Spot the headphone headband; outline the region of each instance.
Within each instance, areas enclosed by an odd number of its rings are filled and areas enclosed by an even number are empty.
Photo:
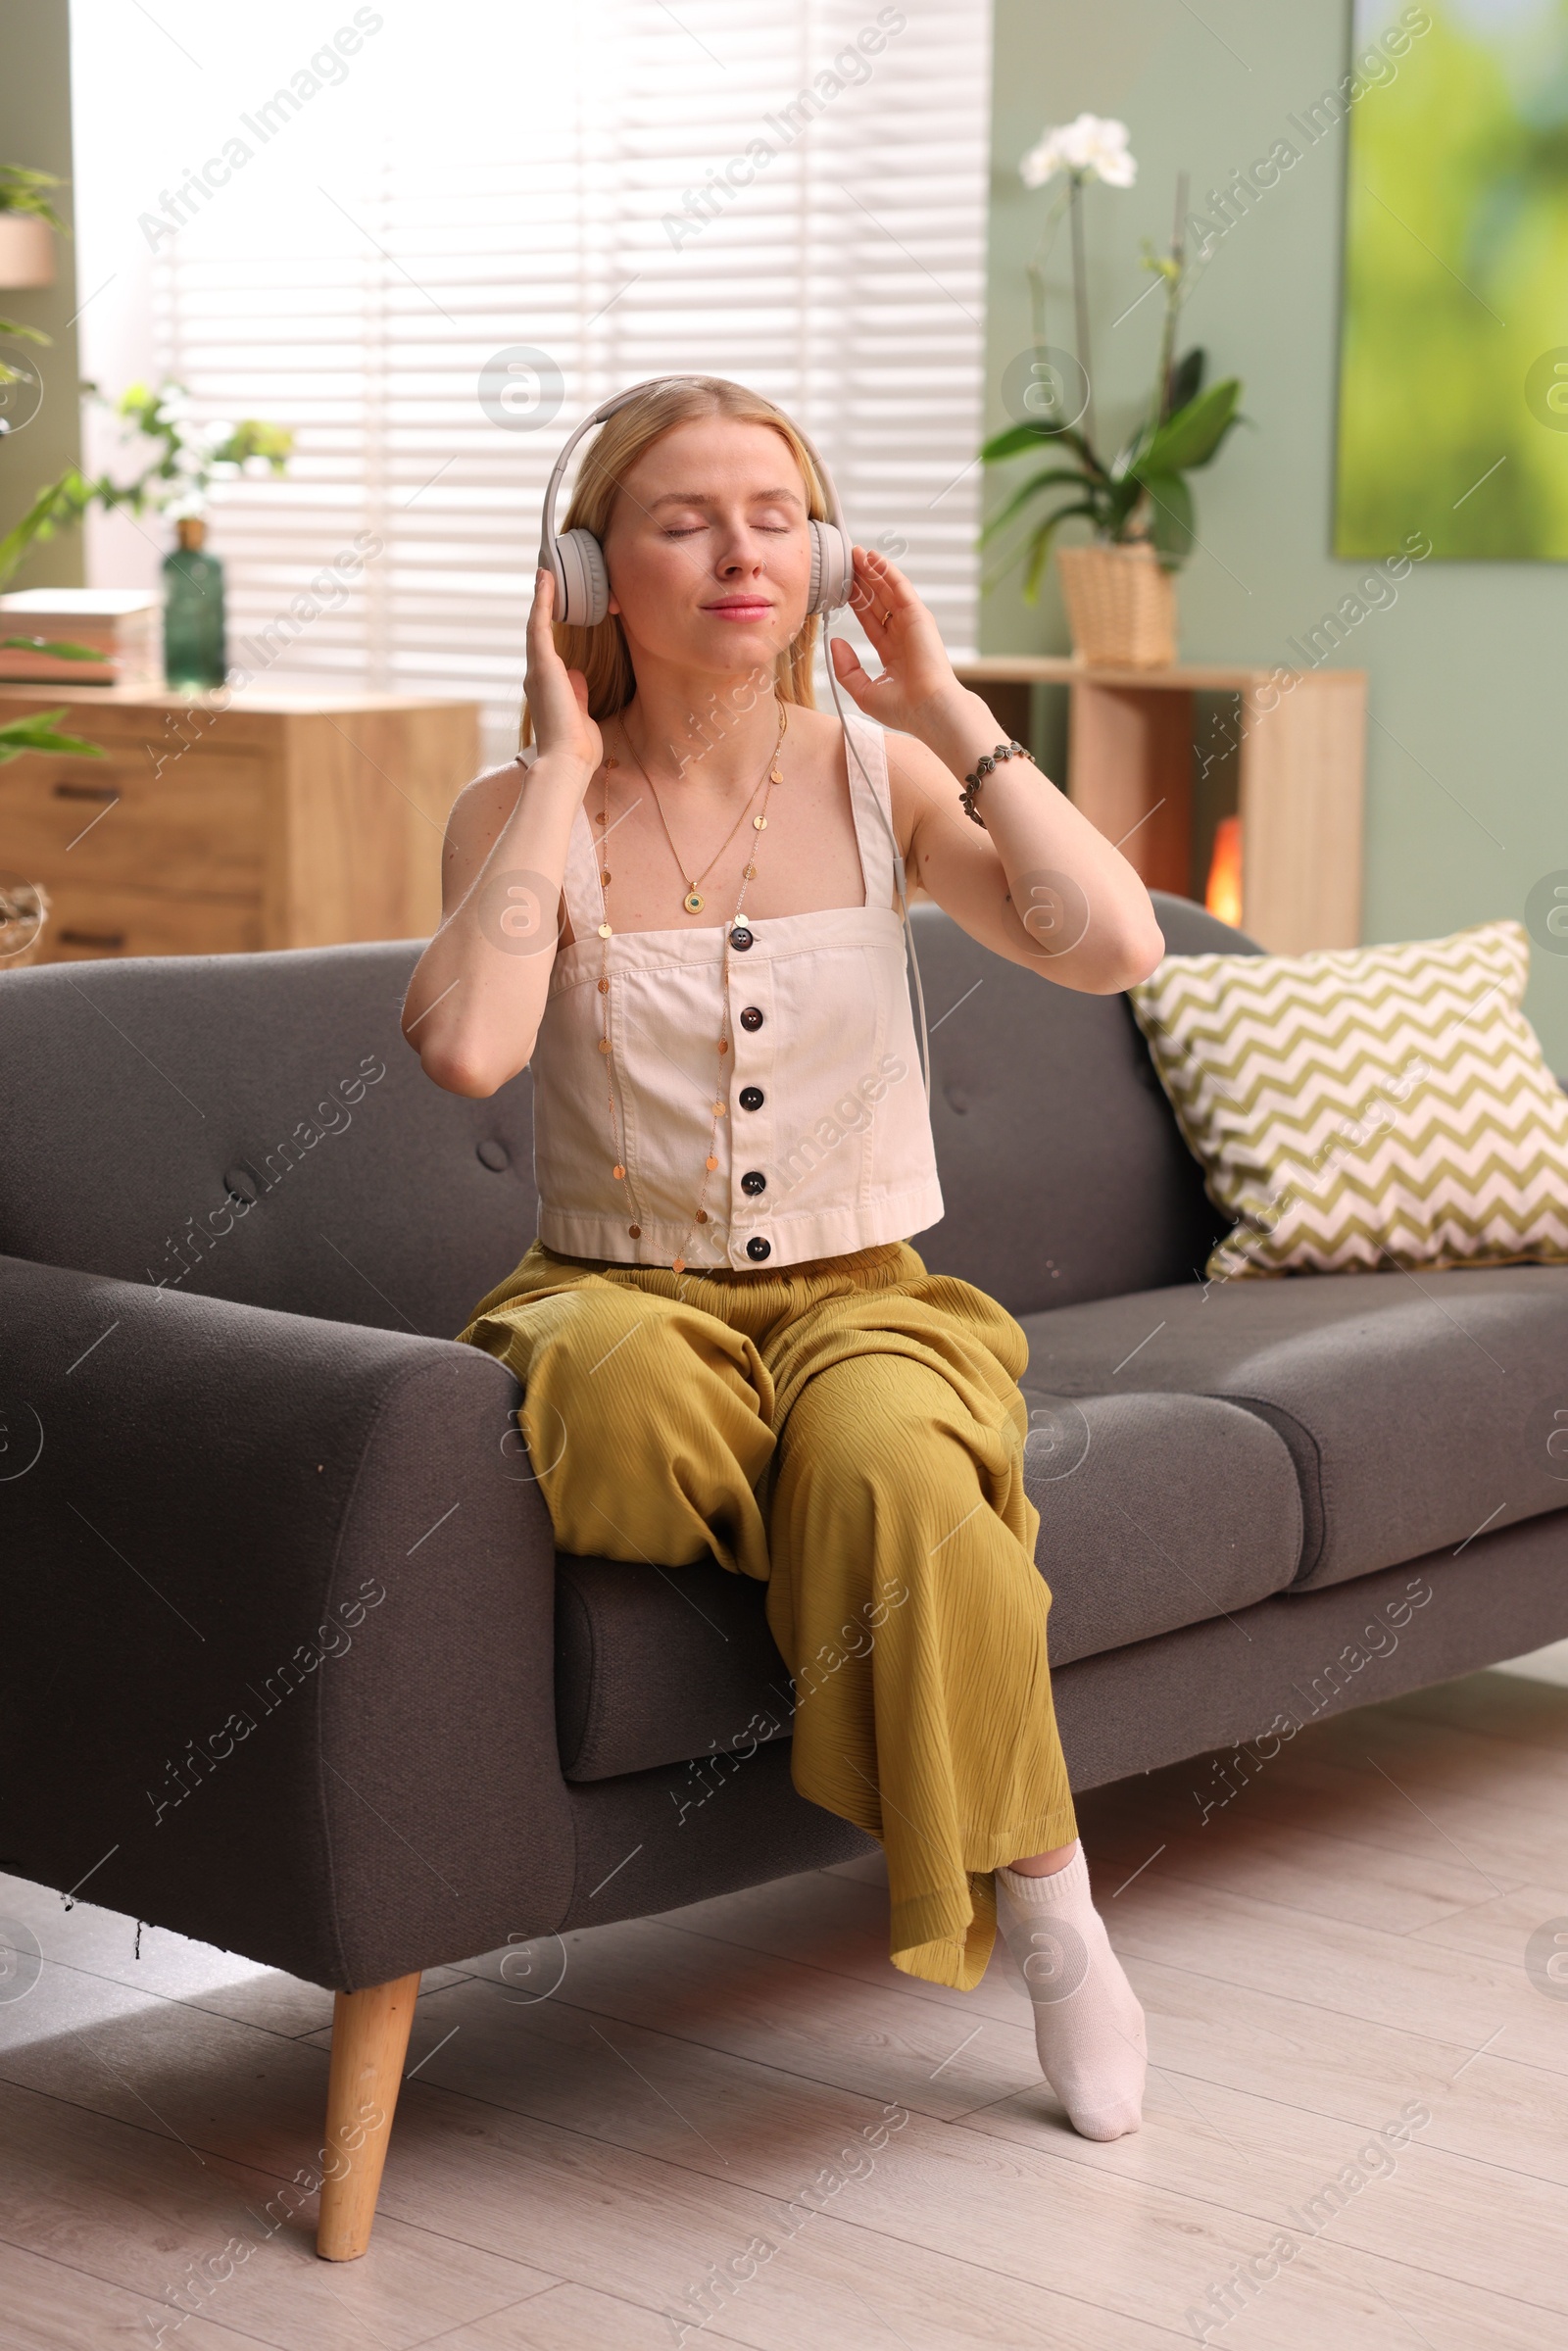
[[[555,524],[556,503],[567,464],[582,436],[642,395],[668,384],[730,381],[682,375],[669,375],[646,380],[608,398],[573,429],[563,448],[548,479],[542,510],[539,564],[551,570],[557,583],[556,619],[588,625],[607,616],[608,585],[601,547],[593,534],[579,527],[558,537]],[[811,518],[812,567],[808,612],[826,612],[847,601],[853,577],[851,542],[834,479],[809,436],[774,403],[753,393],[793,429],[808,453],[829,511],[826,524]]]

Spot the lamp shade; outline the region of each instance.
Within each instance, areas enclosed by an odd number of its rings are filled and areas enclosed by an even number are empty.
[[[0,289],[15,290],[46,286],[55,282],[56,263],[53,233],[47,222],[31,214],[0,211]]]

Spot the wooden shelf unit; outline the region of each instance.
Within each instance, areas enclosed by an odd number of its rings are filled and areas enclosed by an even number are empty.
[[[213,699],[125,688],[0,685],[0,716],[64,707],[61,730],[101,746],[104,758],[30,753],[0,767],[0,872],[42,884],[53,904],[40,961],[66,961],[114,955],[212,954],[428,935],[439,919],[441,843],[450,803],[480,765],[477,704],[416,696],[243,692],[218,708]]]
[[[984,657],[956,664],[959,679],[986,698],[1007,735],[1029,742],[1032,687],[1042,682],[1068,688],[1068,787],[1069,797],[1123,853],[1150,886],[1190,896],[1195,693],[1228,693],[1239,697],[1243,927],[1264,947],[1279,954],[1360,945],[1366,672],[1348,669],[1286,672],[1268,668],[1195,663],[1154,670],[1093,668],[1065,657]]]

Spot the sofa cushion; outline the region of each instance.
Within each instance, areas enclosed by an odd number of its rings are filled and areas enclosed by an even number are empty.
[[[1189,1146],[1203,1167],[1211,1200],[1236,1222],[1206,1263],[1210,1277],[1529,1261],[1568,1262],[1568,1097],[1545,1068],[1539,1040],[1521,1009],[1531,960],[1525,925],[1509,918],[1476,926],[1445,939],[1289,955],[1170,955],[1128,995]]]
[[[1272,1425],[1295,1457],[1305,1526],[1296,1586],[1320,1586],[1375,1571],[1568,1503],[1568,1268],[1525,1266],[1311,1276],[1230,1284],[1198,1283],[1024,1317],[1032,1352],[1024,1393],[1088,1397],[1117,1394],[1121,1387],[1226,1397]]]
[[[1027,1489],[1042,1518],[1037,1560],[1052,1589],[1051,1650],[1056,1664],[1250,1606],[1290,1585],[1301,1550],[1301,1507],[1291,1454],[1277,1433],[1256,1415],[1219,1399],[1171,1393],[1050,1399],[1035,1394],[1025,1455]],[[710,1564],[670,1569],[563,1555],[558,1560],[557,1724],[563,1770],[571,1781],[592,1781],[789,1737],[792,1688],[765,1622],[763,1588]]]
[[[1139,1392],[1070,1399],[1028,1385],[1031,1429],[1025,1451],[1026,1488],[1042,1518],[1036,1562],[1051,1588],[1050,1653],[1054,1666],[1241,1609],[1289,1588],[1299,1560],[1304,1521],[1298,1478],[1288,1445],[1265,1420],[1232,1403],[1200,1395]]]

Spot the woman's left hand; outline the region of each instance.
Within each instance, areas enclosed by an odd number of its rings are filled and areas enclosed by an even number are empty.
[[[854,550],[854,586],[850,603],[883,667],[879,676],[870,676],[846,639],[831,638],[828,651],[839,680],[863,713],[887,727],[922,736],[923,720],[942,697],[962,694],[933,616],[904,573],[884,556],[857,546]]]

